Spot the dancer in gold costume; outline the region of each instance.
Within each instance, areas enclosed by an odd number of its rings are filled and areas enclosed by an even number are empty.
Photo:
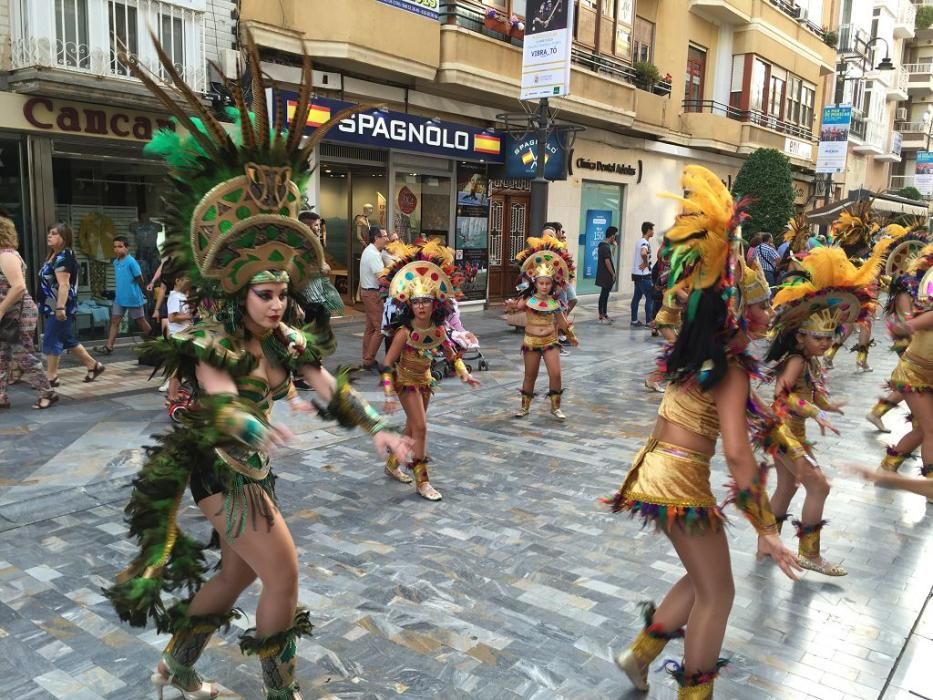
[[[746,304],[741,284],[740,213],[719,178],[701,166],[686,166],[682,184],[688,195],[680,199],[684,211],[667,235],[672,257],[671,286],[683,283],[690,289],[680,333],[662,362],[669,385],[663,397],[652,436],[636,457],[620,489],[611,501],[614,511],[628,511],[657,526],[670,539],[686,571],[657,607],[647,606],[644,628],[631,645],[617,656],[617,663],[638,689],[647,689],[647,669],[671,638],[685,636],[683,664],[670,661],[665,664],[680,684],[678,698],[711,699],[715,679],[725,661],[719,658],[734,592],[728,545],[723,526],[724,516],[711,491],[709,464],[720,436],[727,465],[734,479],[730,498],[761,535],[765,551],[791,579],[798,567],[794,555],[782,545],[763,481],[750,443],[747,407],[750,396],[750,376],[756,376],[756,364],[746,351],[751,338],[766,331],[770,317],[770,303]]]

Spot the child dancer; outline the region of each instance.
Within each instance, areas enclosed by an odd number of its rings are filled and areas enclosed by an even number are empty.
[[[527,239],[528,246],[515,257],[521,263],[522,291],[518,299],[506,299],[506,311],[511,312],[526,312],[525,334],[522,349],[525,371],[521,394],[521,408],[515,415],[520,418],[529,414],[541,361],[545,363],[549,380],[548,398],[550,402],[552,416],[561,422],[567,418],[561,408],[561,398],[564,391],[561,378],[559,333],[563,333],[573,347],[579,345],[572,326],[564,314],[557,297],[562,287],[573,280],[574,266],[564,244],[552,236]]]
[[[396,393],[406,415],[405,434],[414,441],[413,460],[407,465],[413,471],[417,492],[424,498],[435,502],[443,497],[430,483],[428,471],[426,416],[435,383],[430,372],[434,351],[441,348],[464,383],[476,388],[480,383],[467,370],[461,358],[448,338],[445,323],[454,310],[454,298],[458,293],[449,276],[453,273],[453,251],[433,240],[419,246],[411,246],[401,243],[393,244],[392,252],[398,259],[382,274],[389,282],[389,295],[401,308],[397,329],[385,357],[385,365],[382,369],[382,385],[388,402]],[[388,475],[404,483],[410,483],[412,479],[401,471],[397,460],[393,454],[387,460],[385,470]]]

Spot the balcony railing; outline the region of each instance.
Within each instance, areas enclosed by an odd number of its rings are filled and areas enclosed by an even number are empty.
[[[682,104],[684,113],[709,113],[718,115],[741,122],[750,123],[781,133],[809,141],[813,139],[812,128],[788,122],[756,110],[744,110],[719,102],[708,100],[684,100]]]
[[[149,32],[150,26],[167,52],[174,60],[175,67],[195,92],[204,93],[208,87],[204,46],[204,12],[157,0],[137,0],[132,5],[104,0],[85,0],[79,3],[45,3],[34,0],[11,0],[11,66],[13,70],[32,68],[57,69],[85,75],[134,81],[126,64],[120,60],[120,53],[125,50],[136,56],[140,63],[162,79],[168,78],[159,63]]]
[[[903,68],[912,76],[915,75],[927,75],[925,76],[933,75],[933,63],[915,63],[913,64],[904,64]]]
[[[908,93],[909,73],[903,66],[898,66],[893,73],[889,88],[889,92],[898,92],[902,94]]]
[[[850,128],[850,135],[854,136],[864,141],[866,138],[868,126],[868,119],[863,116],[857,115],[853,113]]]
[[[924,122],[912,122],[900,121],[895,123],[894,129],[904,134],[921,133],[927,133],[931,126]]]
[[[916,13],[916,7],[905,0],[900,0],[898,11],[897,24],[907,26],[911,28],[915,27]]]
[[[842,24],[838,30],[838,35],[837,52],[844,54],[855,54],[859,56],[866,56],[868,51],[867,46],[869,35],[864,28],[859,25],[849,24]]]

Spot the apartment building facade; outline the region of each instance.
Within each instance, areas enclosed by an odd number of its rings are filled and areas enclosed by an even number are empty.
[[[560,120],[586,127],[571,144],[548,143],[548,154],[569,160],[568,176],[550,186],[548,218],[561,221],[569,232],[581,270],[577,288],[582,294],[595,290],[588,233],[595,219],[618,226],[623,234],[619,264],[622,290],[630,287],[629,258],[643,220],[653,221],[660,232],[673,222],[675,207],[656,193],[680,191],[679,177],[685,163],[703,163],[730,184],[748,154],[761,147],[777,148],[792,162],[799,204],[804,205],[812,195],[819,113],[827,83],[836,66],[836,50],[827,44],[824,29],[834,25],[830,0],[692,0],[676,3],[653,0],[576,0],[571,95],[550,101]],[[373,217],[391,228],[443,236],[463,260],[488,272],[485,296],[493,300],[510,293],[515,274],[508,262],[527,236],[528,176],[515,170],[532,162],[533,138],[517,129],[505,134],[498,113],[522,111],[518,100],[525,0],[446,0],[418,3],[346,0],[337,13],[326,0],[241,0],[240,20],[252,29],[267,61],[263,69],[284,85],[295,78],[297,57],[307,49],[316,66],[316,98],[344,103],[380,102],[387,119],[432,120],[443,127],[485,130],[503,145],[500,153],[417,153],[404,140],[367,142],[338,133],[320,146],[318,171],[309,197],[328,222],[329,245],[336,265],[346,267],[350,287],[359,249],[354,228],[366,203],[372,205]],[[485,177],[487,213],[466,206],[457,192]],[[645,70],[650,61],[658,74]]]
[[[36,271],[46,256],[45,235],[49,226],[62,220],[75,230],[75,249],[80,263],[78,330],[84,338],[103,337],[107,325],[106,290],[113,290],[110,241],[114,235],[126,235],[145,272],[151,274],[157,265],[161,189],[165,174],[162,166],[143,155],[143,148],[155,131],[169,123],[166,112],[119,58],[125,48],[163,80],[149,32],[156,34],[179,70],[207,103],[211,79],[208,60],[223,66],[235,46],[235,2],[224,0],[1,0],[0,11],[0,205],[15,218],[22,237],[22,247],[31,270]]]

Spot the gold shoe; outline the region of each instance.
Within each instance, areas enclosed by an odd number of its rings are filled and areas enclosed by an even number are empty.
[[[521,397],[521,408],[514,414],[516,418],[521,418],[527,416],[530,412],[531,402],[534,396],[534,393],[527,393],[522,390],[520,391]]]
[[[561,397],[564,390],[550,390],[547,395],[551,405],[551,413],[557,420],[562,421],[566,420],[566,416],[561,409]]]
[[[427,457],[420,460],[414,460],[409,466],[415,476],[416,488],[419,495],[428,500],[433,501],[438,501],[442,500],[442,495],[430,484],[429,479],[427,465]]]
[[[402,471],[400,467],[397,459],[394,455],[390,455],[387,459],[384,469],[386,475],[402,483],[408,484],[412,483],[413,479]]]
[[[839,564],[832,564],[821,557],[813,558],[799,554],[797,554],[797,560],[801,567],[824,575],[835,577],[847,576],[848,571]]]
[[[883,422],[880,416],[876,415],[872,412],[870,412],[866,415],[866,419],[879,431],[883,433],[889,433],[892,431],[886,427]]]
[[[633,652],[630,647],[621,652],[614,658],[617,665],[626,675],[632,684],[637,690],[644,691],[648,691],[649,689],[647,668],[642,666]]]
[[[798,519],[792,522],[796,528],[799,541],[797,557],[798,562],[802,568],[829,576],[839,577],[847,575],[848,571],[840,565],[832,564],[826,561],[820,554],[820,548],[821,532],[826,521],[822,521],[812,526],[805,526]]]

